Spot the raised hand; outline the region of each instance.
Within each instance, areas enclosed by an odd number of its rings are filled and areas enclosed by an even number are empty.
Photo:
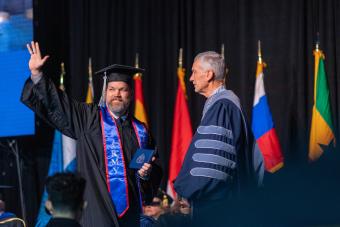
[[[33,42],[32,40],[31,44],[27,44],[27,48],[31,56],[29,62],[29,68],[33,77],[39,75],[41,71],[41,68],[49,57],[48,55],[43,57],[42,59],[41,54],[38,42]]]

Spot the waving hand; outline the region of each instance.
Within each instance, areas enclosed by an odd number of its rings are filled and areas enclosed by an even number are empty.
[[[33,77],[39,75],[41,71],[41,67],[42,67],[49,57],[48,55],[42,58],[38,42],[33,42],[32,40],[31,44],[27,44],[27,48],[31,56],[29,62],[29,68]]]

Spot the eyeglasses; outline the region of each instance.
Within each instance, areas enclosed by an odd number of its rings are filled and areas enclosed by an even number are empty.
[[[149,206],[160,206],[161,204],[161,202],[151,202],[151,203],[147,205]]]

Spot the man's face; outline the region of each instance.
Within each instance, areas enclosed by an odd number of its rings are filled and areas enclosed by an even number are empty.
[[[190,79],[190,80],[193,84],[195,88],[195,92],[199,93],[203,95],[204,95],[207,89],[209,80],[208,79],[207,75],[208,71],[203,68],[200,60],[198,58],[193,64],[192,69],[192,73]]]
[[[126,82],[118,81],[111,81],[113,82],[109,82],[107,87],[106,94],[106,102],[110,110],[116,115],[120,116],[124,114],[127,110],[129,107],[131,99],[131,90],[129,86]]]
[[[144,209],[144,213],[147,217],[148,216],[152,217],[156,219],[164,212],[161,206],[161,200],[159,198],[155,197],[150,205],[145,206]]]

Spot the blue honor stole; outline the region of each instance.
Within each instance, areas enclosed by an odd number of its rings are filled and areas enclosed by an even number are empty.
[[[124,158],[123,149],[118,129],[116,120],[112,117],[109,111],[106,106],[101,108],[101,120],[104,154],[105,163],[106,171],[106,179],[108,190],[119,218],[120,218],[125,214],[129,207],[129,200],[128,185],[125,161]],[[140,148],[146,148],[148,143],[148,134],[145,126],[141,123],[133,119],[132,122],[134,129]]]

